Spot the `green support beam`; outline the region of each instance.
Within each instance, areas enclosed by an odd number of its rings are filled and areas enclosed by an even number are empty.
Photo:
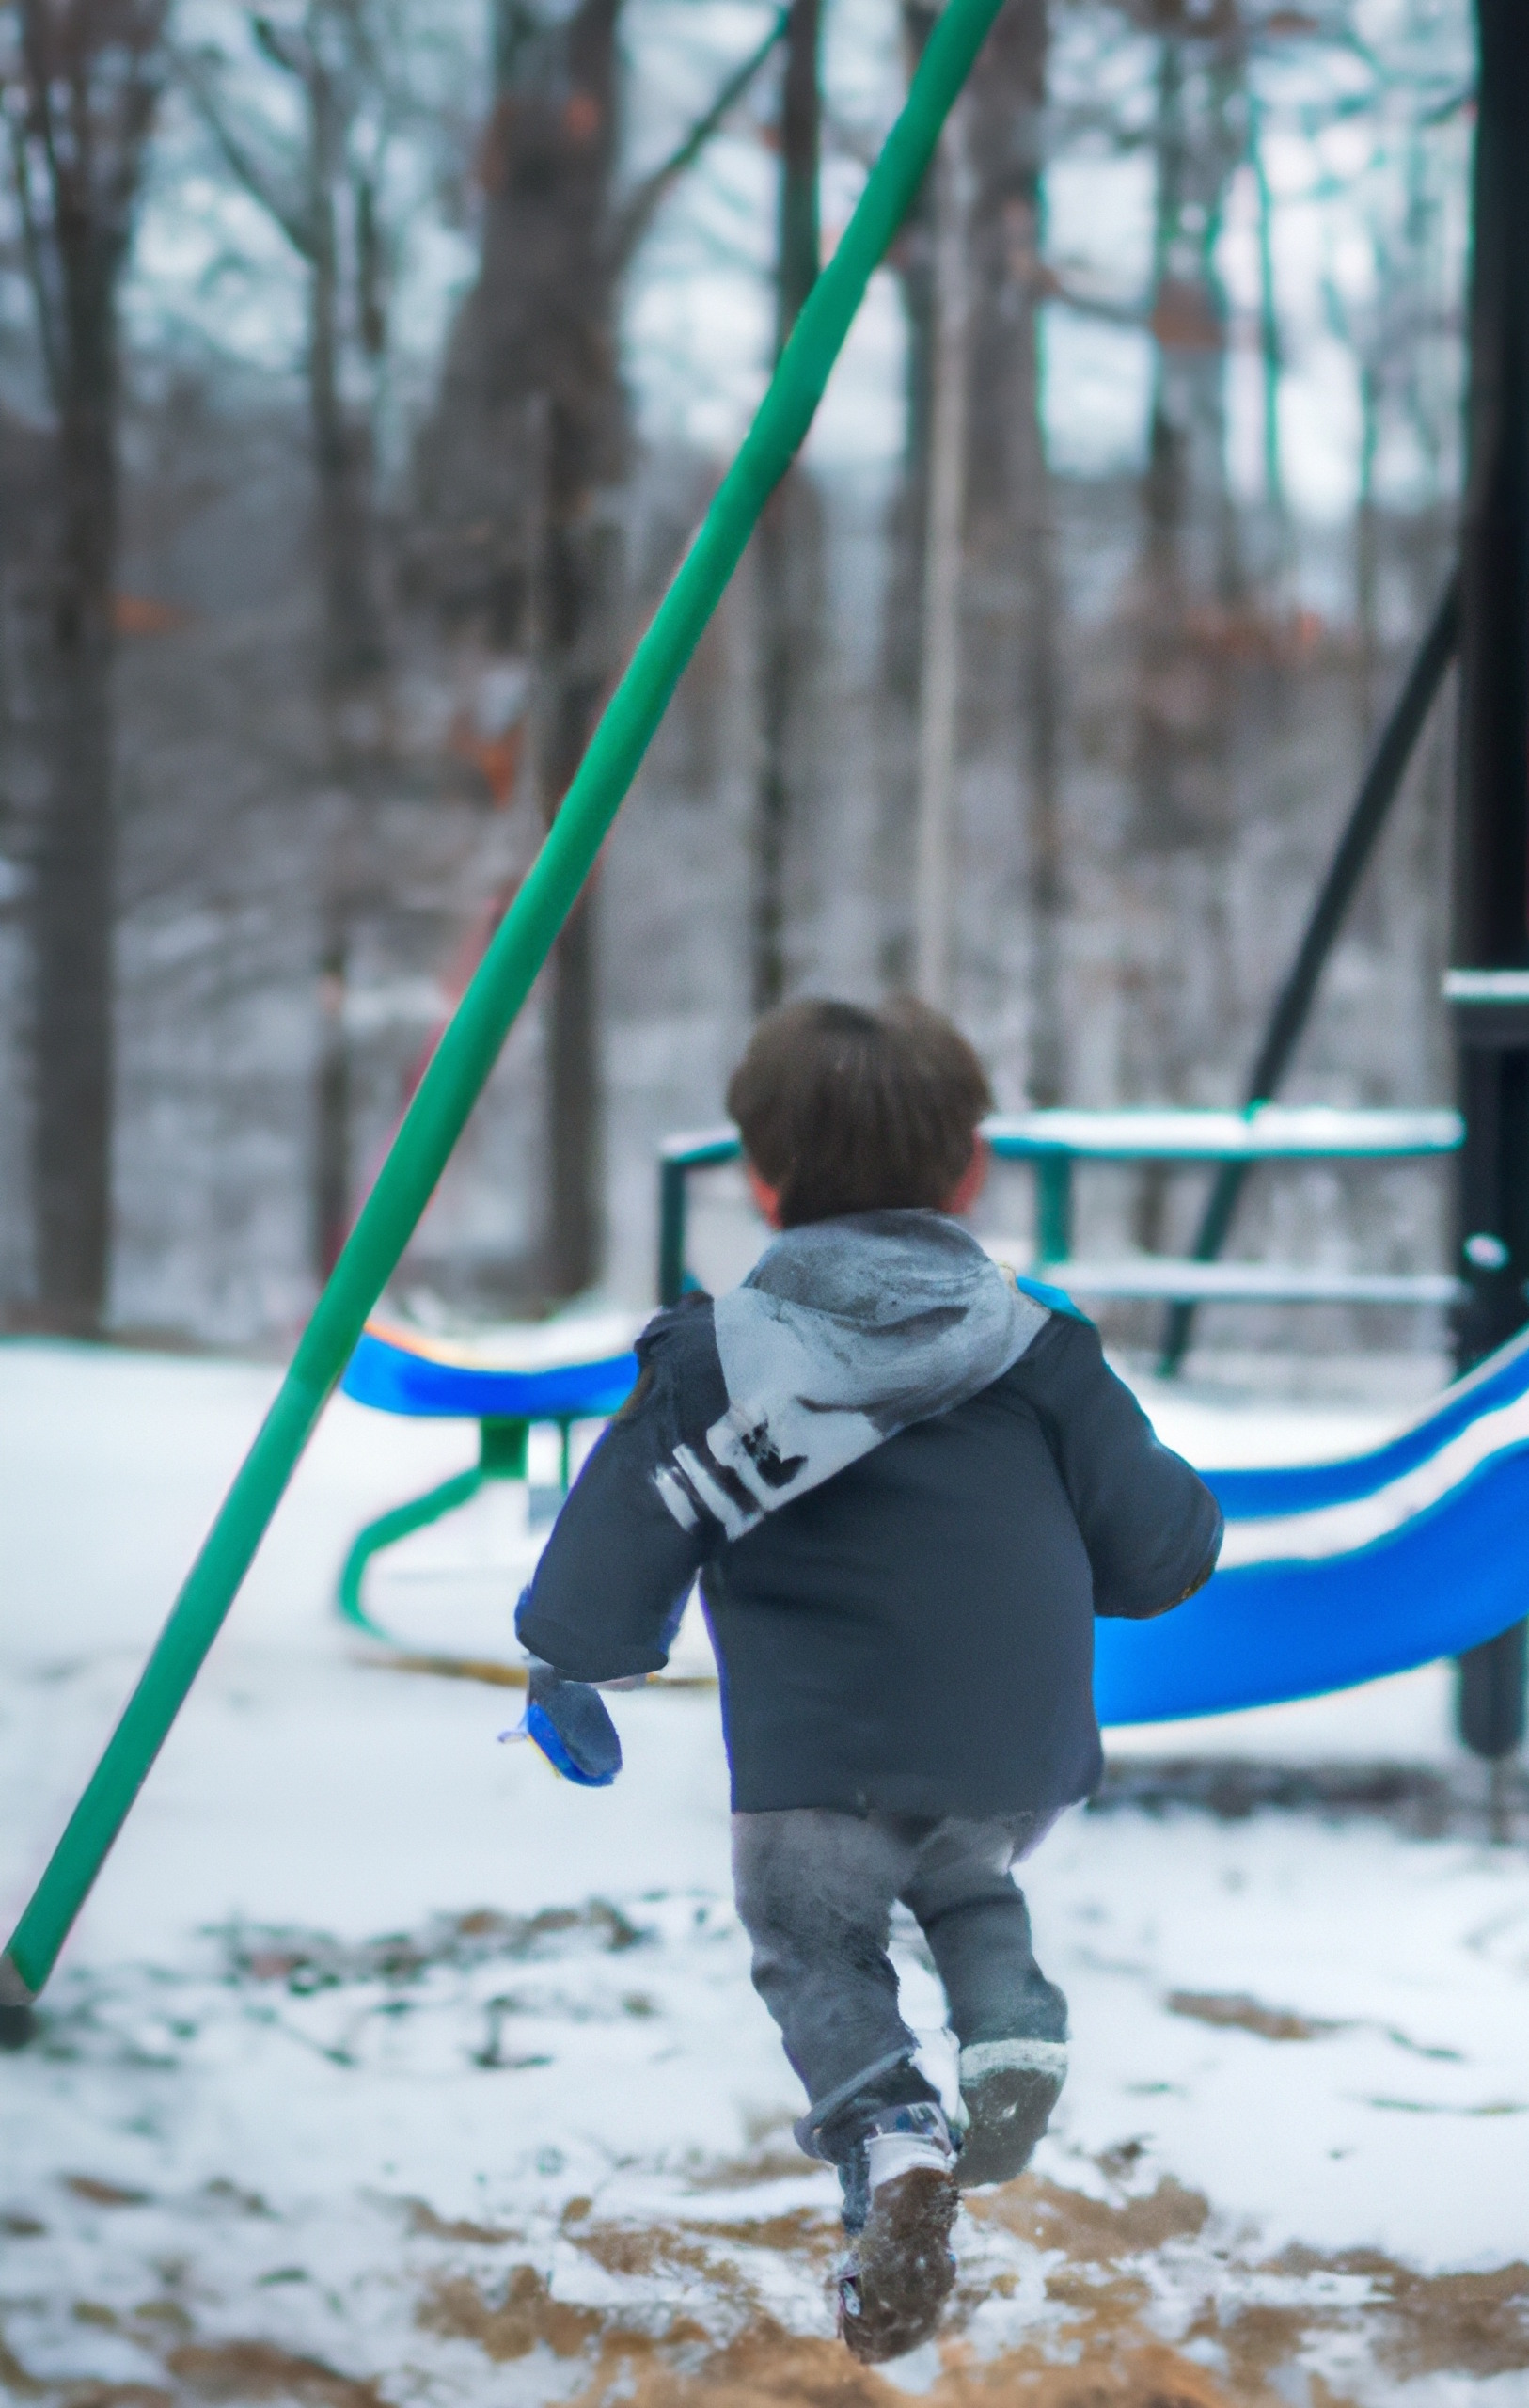
[[[471,1501],[487,1481],[524,1481],[528,1479],[530,1422],[521,1418],[488,1417],[480,1421],[480,1462],[412,1500],[374,1519],[357,1533],[343,1564],[337,1591],[340,1616],[371,1639],[391,1642],[391,1634],[372,1619],[364,1604],[363,1586],[367,1567],[376,1554]],[[562,1422],[562,1491],[567,1494],[568,1423]]]
[[[834,255],[812,289],[747,436],[599,723],[553,827],[438,1046],[374,1185],[297,1348],[281,1387],[228,1495],[120,1719],[0,1959],[0,2007],[25,2007],[39,1993],[233,1601],[295,1466],[371,1310],[406,1246],[515,1019],[590,871],[685,668],[740,558],[767,499],[799,448],[869,281],[916,194],[949,114],[1001,0],[949,0],[924,50],[906,100]]]

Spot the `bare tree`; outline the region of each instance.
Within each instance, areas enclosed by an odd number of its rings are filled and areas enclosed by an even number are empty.
[[[1139,913],[1144,955],[1124,961],[1123,1082],[1128,1093],[1183,1096],[1228,1004],[1232,963],[1223,862],[1231,837],[1229,745],[1234,684],[1213,641],[1218,613],[1235,599],[1237,573],[1234,518],[1226,487],[1224,408],[1225,305],[1215,262],[1227,185],[1247,148],[1239,86],[1245,39],[1232,0],[1199,9],[1188,0],[1142,0],[1133,12],[1157,38],[1150,146],[1155,172],[1147,324],[1155,347],[1132,616],[1134,642],[1132,892],[1158,903],[1157,914]],[[1170,1180],[1160,1165],[1146,1165],[1136,1181],[1135,1237],[1150,1252],[1169,1238]],[[1174,922],[1178,944],[1170,952],[1158,930]]]
[[[915,990],[936,1008],[949,1009],[954,965],[954,811],[961,688],[959,642],[967,469],[969,351],[967,106],[963,97],[947,119],[934,166],[936,189],[934,264],[935,306],[920,676],[917,832],[914,910]]]
[[[1050,288],[1043,259],[1042,186],[1048,26],[1048,0],[1010,0],[979,59],[970,86],[972,355],[969,435],[969,546],[980,592],[978,674],[987,692],[991,735],[1011,756],[1017,797],[1017,848],[1027,859],[1032,944],[1028,1085],[1036,1103],[1059,1101],[1064,1079],[1059,955],[1063,888],[1060,800],[1061,656],[1060,585],[1042,411],[1039,312]]]
[[[1016,859],[1024,859],[1032,935],[1030,1086],[1039,1101],[1055,1101],[1061,1086],[1058,945],[1062,886],[1059,828],[1060,591],[1042,419],[1039,310],[1056,285],[1042,258],[1043,121],[1048,35],[1047,0],[1010,0],[978,58],[963,108],[969,196],[963,209],[968,363],[961,430],[965,499],[959,531],[961,686],[959,721],[966,741],[985,752],[1014,795]],[[937,434],[941,362],[950,367],[937,265],[937,178],[929,178],[891,255],[901,281],[907,335],[905,457],[892,514],[885,669],[890,705],[883,776],[890,920],[882,969],[892,984],[906,981],[915,967],[907,932],[906,865],[913,850],[906,759],[915,752],[914,707],[929,698],[928,623],[930,502],[942,475]],[[904,48],[911,72],[934,21],[926,0],[904,0]]]
[[[900,469],[888,514],[889,577],[884,612],[881,673],[886,696],[877,753],[881,798],[880,879],[883,924],[880,963],[882,977],[893,989],[909,985],[914,972],[911,866],[915,851],[916,774],[922,675],[925,559],[936,338],[934,178],[926,176],[895,240],[888,261],[898,279],[905,325],[904,436]],[[928,0],[901,0],[900,25],[906,74],[911,79],[935,20]]]
[[[1215,830],[1223,688],[1206,674],[1189,623],[1197,571],[1192,537],[1207,519],[1214,529],[1209,575],[1198,571],[1202,593],[1210,602],[1233,600],[1238,569],[1230,545],[1224,429],[1225,306],[1215,264],[1226,189],[1245,148],[1240,87],[1244,40],[1229,0],[1201,12],[1177,0],[1156,0],[1146,13],[1159,31],[1153,144],[1156,166],[1150,327],[1156,346],[1147,460],[1143,484],[1143,531],[1139,609],[1142,635],[1137,766],[1143,833],[1148,844],[1168,848],[1196,841]]]
[[[480,275],[454,328],[436,413],[419,446],[419,493],[427,529],[417,571],[449,619],[497,653],[532,658],[537,694],[533,771],[541,815],[550,826],[582,756],[616,657],[620,528],[616,486],[627,460],[628,424],[618,351],[617,307],[623,275],[660,203],[751,83],[779,38],[779,25],[731,75],[673,152],[629,192],[619,182],[619,0],[585,0],[566,17],[525,0],[497,0],[495,21],[496,102],[480,159],[484,199]],[[544,1277],[549,1294],[574,1295],[596,1277],[601,1253],[595,894],[588,893],[562,931],[550,965],[546,1008],[547,1180]]]
[[[389,246],[381,194],[386,151],[401,115],[400,65],[374,0],[308,0],[299,22],[286,26],[256,10],[246,20],[256,51],[301,101],[296,141],[228,97],[229,59],[211,46],[178,54],[178,70],[229,172],[280,230],[307,270],[307,326],[305,367],[317,495],[323,611],[323,679],[331,695],[354,694],[382,666],[385,647],[377,582],[372,403],[387,343]]]
[[[179,55],[181,77],[231,174],[283,234],[306,269],[307,322],[305,359],[323,608],[319,681],[330,787],[325,872],[319,902],[317,983],[320,1038],[314,1081],[310,1215],[315,1270],[322,1279],[333,1266],[348,1229],[352,1206],[351,1069],[344,1014],[355,924],[366,889],[355,805],[372,782],[384,714],[379,686],[387,655],[380,580],[374,415],[387,352],[390,243],[382,198],[389,143],[409,113],[396,35],[378,0],[309,0],[294,24],[253,11],[247,21],[255,50],[300,102],[298,136],[228,98],[228,59],[211,47]]]
[[[812,607],[816,592],[817,513],[801,469],[794,463],[767,502],[756,534],[761,647],[759,755],[755,804],[752,994],[755,1010],[766,1010],[782,998],[787,977],[785,932],[788,852],[792,820],[793,754],[804,674],[816,651]],[[821,0],[791,0],[780,104],[775,354],[778,359],[819,271],[820,71]]]
[[[33,1163],[38,1309],[48,1325],[87,1333],[100,1327],[106,1306],[110,1260],[114,874],[113,752],[113,604],[118,545],[119,291],[161,82],[164,0],[18,0],[7,41],[5,96],[11,156],[46,382],[55,420],[57,526],[44,652],[48,693],[47,790],[35,852],[32,911],[36,1013]]]

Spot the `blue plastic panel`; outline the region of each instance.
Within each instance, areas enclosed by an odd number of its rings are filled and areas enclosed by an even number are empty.
[[[636,1354],[627,1352],[597,1361],[560,1365],[530,1370],[504,1370],[446,1360],[439,1354],[419,1352],[369,1329],[363,1333],[341,1382],[342,1392],[354,1400],[386,1412],[418,1418],[602,1418],[620,1409],[636,1383],[638,1369]]]
[[[1494,1455],[1457,1489],[1376,1543],[1356,1551],[1300,1561],[1269,1561],[1219,1572],[1196,1597],[1155,1623],[1099,1622],[1096,1625],[1096,1698],[1101,1722],[1122,1724],[1198,1716],[1326,1693],[1454,1655],[1500,1634],[1529,1608],[1529,1450]]]
[[[1408,1428],[1375,1450],[1335,1461],[1300,1465],[1206,1470],[1202,1473],[1229,1520],[1297,1513],[1365,1496],[1425,1462],[1483,1415],[1529,1392],[1529,1334],[1528,1330],[1445,1391]]]

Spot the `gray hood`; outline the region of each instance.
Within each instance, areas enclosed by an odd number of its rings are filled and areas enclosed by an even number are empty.
[[[944,1413],[987,1387],[1017,1361],[1048,1318],[1048,1307],[1024,1294],[957,1222],[934,1211],[887,1211],[811,1224],[777,1237],[744,1283],[715,1302],[715,1336],[728,1406],[697,1445],[681,1443],[654,1479],[674,1518],[690,1529],[703,1514],[719,1521],[729,1540],[741,1536],[770,1512],[817,1486],[908,1425]]]

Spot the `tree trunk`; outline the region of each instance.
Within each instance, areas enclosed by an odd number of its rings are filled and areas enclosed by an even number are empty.
[[[327,789],[319,807],[330,821],[316,914],[314,984],[320,1028],[310,1099],[309,1209],[312,1264],[321,1283],[334,1268],[351,1223],[351,1086],[344,990],[357,915],[378,875],[361,810],[375,784],[384,722],[379,677],[387,654],[378,581],[374,432],[370,408],[347,401],[347,369],[375,371],[387,347],[386,277],[377,206],[377,156],[364,166],[351,144],[354,130],[384,94],[386,35],[370,0],[308,0],[296,24],[256,13],[250,21],[258,50],[287,78],[304,126],[304,148],[289,161],[284,141],[274,162],[241,132],[213,76],[192,56],[181,59],[181,81],[238,182],[291,244],[307,272],[306,370],[321,625],[314,666]]]
[[[340,385],[340,246],[336,191],[343,172],[343,132],[329,74],[322,59],[313,57],[305,77],[309,120],[310,221],[314,242],[309,274],[308,397],[317,494],[324,620],[324,678],[331,696],[342,704],[382,666],[385,649],[376,589],[371,430],[343,404]]]
[[[947,121],[936,163],[934,356],[923,579],[914,938],[915,983],[918,995],[939,1010],[949,1008],[953,974],[954,819],[960,685],[959,633],[968,428],[969,343],[967,284],[968,206],[964,109],[959,102]]]
[[[615,165],[619,0],[585,0],[568,32],[569,81],[582,109],[563,111],[575,152],[570,234],[577,250],[567,265],[582,285],[586,314],[576,330],[578,356],[550,392],[545,432],[546,474],[538,600],[544,705],[538,763],[544,816],[549,826],[558,814],[597,719],[613,649],[612,609],[617,561],[614,529],[599,508],[598,490],[615,472],[624,449],[624,412],[617,352],[614,277],[609,249]],[[592,882],[553,949],[546,1017],[546,1284],[553,1296],[575,1296],[597,1278],[603,1252],[600,1066],[597,984],[597,883]]]
[[[519,0],[497,0],[494,17],[497,100],[481,163],[486,202],[480,278],[453,330],[438,411],[419,449],[420,498],[429,532],[418,564],[447,617],[496,651],[528,657],[535,673],[535,782],[545,823],[554,820],[591,734],[614,664],[620,518],[606,498],[625,465],[627,429],[616,321],[622,274],[661,196],[693,162],[769,55],[773,36],[730,78],[670,158],[623,200],[616,191],[619,0],[581,0],[571,15]],[[574,1294],[598,1276],[602,1254],[597,899],[591,888],[556,943],[545,986],[546,1170],[543,1272],[551,1295]]]
[[[1185,9],[1160,33],[1154,135],[1156,180],[1151,329],[1156,356],[1136,594],[1135,821],[1127,868],[1146,945],[1123,980],[1123,1083],[1127,1095],[1182,1098],[1196,1092],[1196,1074],[1234,1010],[1237,989],[1225,863],[1233,825],[1230,732],[1237,693],[1233,662],[1213,648],[1206,623],[1236,599],[1238,581],[1226,483],[1224,301],[1216,277],[1215,249],[1228,183],[1246,149],[1238,103],[1245,60],[1236,19],[1197,20]],[[1149,1164],[1138,1178],[1134,1237],[1150,1253],[1174,1243],[1168,1173]]]
[[[163,0],[77,0],[69,8],[26,0],[19,11],[21,110],[11,122],[17,189],[43,360],[55,406],[57,536],[44,648],[48,759],[31,896],[35,1085],[32,1139],[38,1313],[46,1325],[81,1333],[99,1331],[107,1308],[111,1219],[114,853],[112,771],[113,602],[118,535],[118,281],[128,250],[141,161],[155,110]]]
[[[597,720],[607,677],[611,594],[616,576],[613,531],[591,521],[589,430],[577,413],[553,405],[546,422],[544,522],[538,608],[543,692],[537,769],[544,820],[552,826]],[[546,1285],[554,1297],[576,1295],[597,1278],[603,1249],[598,974],[598,879],[592,880],[558,937],[551,959],[546,1000]]]
[[[1249,102],[1249,158],[1253,170],[1258,210],[1259,307],[1259,343],[1262,404],[1262,450],[1264,498],[1274,567],[1282,571],[1285,563],[1287,534],[1281,447],[1280,403],[1282,362],[1273,255],[1273,202],[1264,155],[1262,117],[1255,102]]]
[[[1181,832],[1176,776],[1178,748],[1172,679],[1180,645],[1184,607],[1181,551],[1189,485],[1189,436],[1180,388],[1178,325],[1164,309],[1164,301],[1183,300],[1185,290],[1177,258],[1185,198],[1184,55],[1180,37],[1170,32],[1160,41],[1157,81],[1155,217],[1153,277],[1154,326],[1157,344],[1145,472],[1143,483],[1143,548],[1138,609],[1140,639],[1136,756],[1139,834],[1150,846],[1162,846]]]
[[[980,59],[970,87],[970,146],[975,189],[972,216],[971,543],[991,604],[987,643],[995,723],[986,737],[1010,753],[1020,792],[1016,827],[1027,859],[1026,893],[1031,938],[1027,1089],[1036,1104],[1059,1101],[1064,1082],[1060,948],[1064,892],[1059,785],[1061,594],[1044,430],[1038,312],[1044,297],[1041,221],[1044,114],[1049,27],[1047,0],[1011,0]]]
[[[116,293],[87,236],[64,263],[69,286],[70,338],[57,451],[61,496],[61,546],[52,610],[53,729],[47,804],[36,857],[33,895],[36,1033],[33,1140],[39,1308],[46,1325],[82,1335],[100,1330],[107,1303],[110,1239],[115,849],[112,778],[113,586],[118,540]]]
[[[536,781],[543,818],[550,826],[582,755],[609,678],[618,558],[616,523],[603,498],[624,464],[626,427],[614,314],[621,262],[615,191],[619,0],[585,0],[569,18],[535,15],[521,0],[500,0],[496,16],[497,103],[483,147],[484,226],[480,277],[453,335],[439,410],[421,450],[423,501],[433,527],[428,569],[448,616],[497,651],[532,657],[536,674]],[[554,1297],[577,1293],[598,1276],[602,1248],[596,905],[591,892],[558,940],[545,984],[545,1135],[542,1258],[544,1289]]]
[[[372,432],[369,422],[345,404],[341,383],[343,314],[339,198],[345,176],[345,130],[330,72],[317,43],[310,40],[304,56],[303,80],[308,115],[309,260],[307,374],[323,613],[321,684],[328,775],[335,788],[338,823],[327,849],[317,968],[320,1034],[312,1102],[312,1220],[315,1275],[323,1282],[335,1267],[353,1218],[352,1069],[345,1006],[348,974],[359,908],[360,816],[375,770],[377,682],[386,657],[378,592]]]
[[[597,912],[599,892],[592,885],[578,902],[557,941],[552,957],[546,1018],[547,1191],[546,1284],[551,1296],[572,1298],[597,1278],[603,1250],[604,1226],[601,1199]]]
[[[320,1042],[315,1078],[312,1185],[312,1254],[321,1280],[333,1270],[349,1231],[351,1217],[351,1071],[345,1021],[350,936],[349,916],[331,891],[322,923],[319,971]]]
[[[904,446],[899,478],[886,524],[890,561],[884,618],[882,677],[886,704],[877,747],[882,802],[880,829],[881,975],[891,989],[908,988],[914,976],[913,902],[921,674],[935,349],[934,179],[926,176],[888,256],[901,290],[906,341]],[[902,0],[901,24],[905,70],[911,81],[935,19],[926,0]]]
[[[817,579],[794,553],[817,527],[818,515],[799,491],[802,470],[794,465],[765,507],[756,536],[760,629],[759,751],[755,808],[752,997],[756,1011],[766,1011],[782,999],[788,981],[786,904],[793,816],[794,727],[803,661],[813,647],[813,630],[800,622],[801,604],[815,594]],[[819,270],[819,219],[821,0],[792,0],[787,34],[780,125],[780,175],[778,217],[776,358],[780,356]]]

